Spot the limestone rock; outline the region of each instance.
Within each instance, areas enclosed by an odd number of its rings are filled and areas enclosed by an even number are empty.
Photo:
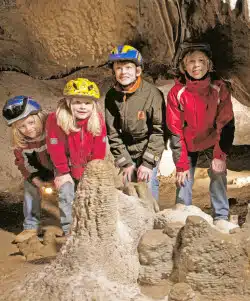
[[[139,260],[141,265],[140,269],[139,280],[141,283],[152,284],[156,284],[160,282],[160,280],[168,278],[172,271],[173,265],[172,257],[175,240],[171,239],[168,235],[164,234],[162,230],[152,230],[145,233],[142,237],[140,241],[138,246]]]
[[[205,213],[199,208],[195,206],[192,205],[188,206],[181,206],[177,205],[176,207],[170,209],[166,209],[157,213],[155,219],[154,228],[157,229],[164,229],[168,224],[177,222],[183,224],[181,225],[185,225],[187,217],[190,216],[194,215],[195,216],[199,216],[205,219],[209,224],[213,225],[213,220],[211,216]]]
[[[43,244],[40,242],[37,236],[34,236],[27,240],[21,243],[18,243],[17,245],[20,251],[25,257],[28,261],[36,260],[38,259],[56,256],[58,250],[55,236],[53,235],[45,235]]]
[[[191,287],[186,283],[179,283],[175,285],[172,288],[168,297],[169,298],[168,301],[196,301],[195,294],[195,293]]]
[[[70,236],[60,251],[55,261],[39,272],[28,276],[20,286],[2,296],[0,300],[17,301],[30,301],[35,299],[39,301],[63,301],[70,300],[79,301],[102,300],[109,301],[152,300],[141,294],[137,282],[140,267],[138,258],[137,249],[140,237],[148,230],[153,228],[153,214],[152,206],[146,202],[142,202],[138,198],[127,196],[115,189],[114,177],[110,176],[111,163],[100,160],[95,160],[87,164],[83,179],[79,184],[73,208],[73,223]]]
[[[163,233],[167,234],[168,236],[172,238],[176,238],[178,235],[181,229],[183,228],[183,224],[180,222],[173,222],[168,224],[167,224],[163,231]]]
[[[143,182],[133,183],[135,182],[131,182],[126,185],[127,186],[122,187],[122,189],[123,193],[127,195],[136,197],[139,199],[138,201],[145,203],[145,206],[151,208],[153,212],[159,212],[159,206],[157,202],[152,195],[148,188],[147,183]]]
[[[131,0],[124,1],[102,0],[97,3],[84,0],[54,0],[53,3],[36,0],[31,1],[25,0],[1,1],[0,8],[0,33],[1,37],[0,66],[3,70],[15,70],[27,73],[33,76],[47,78],[68,74],[77,68],[93,66],[97,67],[106,63],[108,54],[114,45],[129,43],[133,44],[141,50],[148,72],[156,79],[170,69],[176,60],[175,55],[179,43],[189,39],[204,40],[211,43],[216,70],[232,84],[234,96],[243,104],[249,105],[249,49],[250,45],[249,22],[249,0],[236,1],[206,0],[183,0],[163,2],[159,0],[152,1],[144,0],[137,1]]]
[[[176,278],[175,281],[188,283],[195,291],[198,291],[205,295],[224,295],[249,293],[246,288],[246,283],[249,283],[248,269],[249,261],[245,248],[244,238],[240,234],[228,235],[222,234],[214,229],[203,219],[197,216],[191,216],[187,218],[187,222],[181,234],[181,243],[175,248],[175,265],[176,269],[174,272]]]

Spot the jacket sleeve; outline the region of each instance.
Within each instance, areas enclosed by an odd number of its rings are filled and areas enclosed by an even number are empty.
[[[125,146],[120,136],[119,130],[119,126],[118,115],[115,109],[115,105],[110,103],[108,99],[108,96],[106,96],[105,103],[105,117],[107,129],[107,133],[109,141],[111,153],[112,153],[115,159],[115,162],[118,167],[125,167],[129,166],[133,164],[133,162],[130,155]]]
[[[28,179],[31,175],[31,171],[30,173],[27,168],[25,166],[25,161],[22,151],[22,149],[16,149],[14,150],[15,160],[15,164],[18,168],[24,178],[24,179]]]
[[[234,117],[231,98],[231,94],[229,90],[224,82],[222,82],[219,93],[220,102],[218,106],[217,113],[216,121],[215,125],[216,125],[217,138],[213,153],[213,157],[224,160],[226,159],[226,155],[229,151],[233,143],[235,128],[234,121]]]
[[[57,124],[56,116],[54,112],[48,116],[46,124],[46,136],[47,150],[49,154],[53,164],[56,170],[56,174],[65,174],[70,172],[70,169],[68,161],[67,153],[67,137],[65,133],[63,131]]]
[[[149,130],[150,134],[149,139],[146,150],[143,154],[142,159],[142,165],[147,167],[151,169],[156,166],[157,163],[160,159],[165,146],[164,137],[165,112],[166,111],[165,107],[165,103],[163,94],[159,91],[156,92],[159,92],[155,94],[152,101],[151,110],[149,118],[150,119],[149,126]]]
[[[107,145],[107,136],[105,123],[103,118],[101,114],[100,114],[101,132],[102,133],[98,136],[95,136],[92,150],[92,160],[97,159],[101,159],[101,160],[105,158]]]
[[[188,170],[190,168],[188,158],[186,143],[184,138],[183,131],[184,118],[183,113],[180,108],[177,98],[177,94],[175,94],[173,89],[171,89],[167,97],[167,102],[166,119],[167,127],[170,132],[170,147],[172,151],[174,163],[175,163],[177,172],[180,172]]]

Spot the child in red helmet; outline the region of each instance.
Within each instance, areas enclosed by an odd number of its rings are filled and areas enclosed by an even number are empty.
[[[11,127],[15,159],[15,163],[22,174],[24,178],[24,200],[23,205],[24,221],[23,225],[24,229],[21,233],[17,235],[14,242],[19,243],[24,241],[37,234],[40,223],[41,188],[49,181],[53,179],[53,167],[49,159],[47,152],[45,133],[45,124],[47,116],[41,109],[41,107],[33,98],[25,96],[17,96],[8,100],[7,101],[3,109],[3,116],[7,123],[7,125]]]
[[[211,73],[213,69],[210,46],[207,44],[184,43],[181,47],[181,51],[179,59],[179,65],[180,77],[170,91],[167,98],[167,105],[166,120],[168,128],[171,133],[171,141],[170,145],[173,152],[173,157],[176,167],[176,172],[177,194],[176,203],[180,203],[186,205],[192,205],[192,188],[194,180],[194,172],[198,157],[201,152],[207,157],[210,163],[209,175],[210,179],[210,195],[214,213],[214,223],[222,229],[233,227],[228,221],[229,209],[229,205],[226,192],[227,187],[226,170],[226,156],[233,142],[234,134],[234,116],[233,112],[230,92],[226,84],[221,80],[213,80]]]

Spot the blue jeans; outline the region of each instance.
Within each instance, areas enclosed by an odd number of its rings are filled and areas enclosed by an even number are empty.
[[[23,210],[24,218],[23,227],[25,230],[28,229],[38,229],[40,222],[41,201],[41,196],[39,188],[38,188],[27,181],[24,181],[24,195]]]
[[[152,176],[148,183],[148,187],[150,190],[152,194],[156,201],[160,200],[159,199],[159,181],[157,177],[158,170],[159,166],[159,164],[154,168],[153,168],[152,172]]]
[[[211,168],[209,168],[208,173],[210,180],[209,193],[210,191],[210,198],[214,213],[214,220],[223,219],[227,220],[229,213],[229,205],[226,192],[227,190],[227,183],[226,172],[222,174],[217,174],[213,172]],[[190,164],[190,170],[191,180],[185,180],[185,185],[180,188],[177,188],[176,195],[176,203],[179,203],[187,205],[192,205],[192,189],[194,181],[194,175],[198,157],[199,153],[197,152],[187,154]],[[211,159],[211,151],[205,149],[205,155]]]
[[[59,199],[60,221],[62,229],[64,233],[64,234],[68,234],[70,230],[70,228],[72,221],[72,205],[74,200],[75,194],[75,185],[69,182],[66,182],[60,187],[58,195]]]

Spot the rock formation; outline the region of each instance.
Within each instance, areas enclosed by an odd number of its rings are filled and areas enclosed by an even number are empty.
[[[168,301],[195,301],[197,300],[194,292],[190,286],[188,284],[184,283],[179,283],[175,285],[174,285],[170,292]]]
[[[73,222],[70,235],[65,244],[61,249],[56,259],[41,269],[26,277],[23,282],[10,291],[2,292],[0,300],[9,301],[64,301],[68,300],[77,301],[127,301],[148,301],[152,300],[141,293],[137,282],[148,284],[157,284],[163,279],[168,279],[177,284],[169,294],[169,300],[197,300],[193,291],[200,293],[206,296],[239,294],[246,296],[250,295],[250,278],[248,274],[250,253],[249,234],[249,218],[241,231],[240,227],[231,234],[223,234],[213,226],[211,218],[193,206],[180,206],[174,209],[169,209],[159,212],[155,203],[149,195],[145,183],[131,184],[125,190],[128,195],[115,188],[115,173],[112,164],[106,161],[94,160],[88,164],[84,176],[79,185],[73,208]],[[19,248],[28,257],[28,250],[34,253],[34,242],[32,238]],[[37,249],[39,259],[44,250],[46,256],[49,245]],[[53,238],[48,237],[53,247]]]
[[[247,234],[240,231],[230,235],[223,234],[211,228],[207,222],[199,217],[189,216],[186,225],[181,233],[181,242],[175,251],[175,270],[173,274],[175,281],[188,283],[195,291],[198,291],[205,295],[224,295],[237,294],[241,295],[245,294],[249,295],[250,278],[248,274],[249,264],[249,244]]]
[[[49,78],[60,77],[83,67],[99,67],[106,63],[108,54],[114,45],[126,43],[130,43],[139,48],[145,60],[145,70],[156,79],[170,70],[175,60],[175,55],[180,43],[187,39],[198,40],[204,40],[210,43],[214,54],[215,66],[222,75],[231,81],[236,99],[246,105],[250,104],[250,96],[248,73],[250,64],[248,55],[250,46],[249,17],[249,0],[214,0],[210,1],[202,0],[177,0],[171,1],[151,0],[128,0],[124,1],[110,0],[103,0],[91,3],[86,0],[54,0],[53,3],[36,0],[8,0],[0,2],[0,34],[1,38],[0,65],[1,70],[13,70],[26,73],[38,78]]]
[[[137,252],[137,247],[140,238],[145,231],[153,228],[154,211],[152,205],[135,197],[128,196],[115,189],[112,173],[112,165],[104,161],[96,160],[88,164],[83,180],[79,185],[76,199],[74,203],[74,218],[71,235],[55,261],[50,265],[45,267],[39,274],[29,276],[22,285],[10,294],[3,295],[0,300],[18,300],[27,301],[36,299],[42,301],[61,301],[72,300],[76,301],[91,300],[120,301],[132,300],[150,300],[141,295],[137,282],[140,267]]]

